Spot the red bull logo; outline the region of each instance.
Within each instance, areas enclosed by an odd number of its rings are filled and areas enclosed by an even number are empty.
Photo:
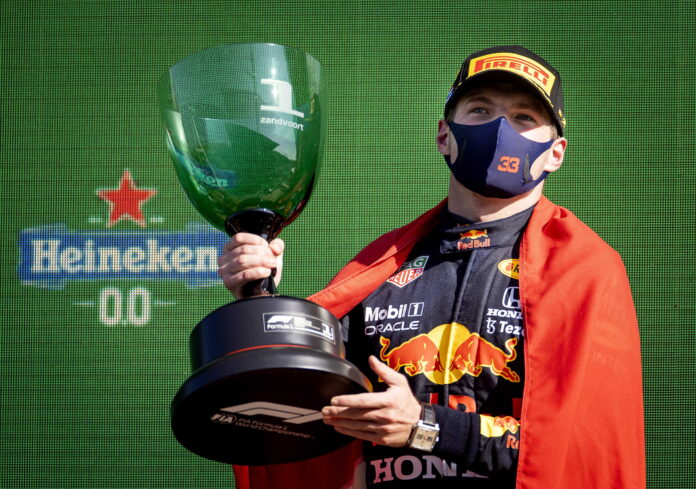
[[[487,229],[480,230],[476,230],[472,229],[464,233],[460,233],[460,238],[463,239],[472,240],[482,238],[488,238],[488,236]]]
[[[487,367],[493,373],[515,383],[520,382],[520,378],[518,374],[510,369],[507,364],[517,358],[515,347],[517,343],[517,338],[511,338],[505,342],[505,346],[507,353],[496,347],[475,333],[469,336],[457,349],[454,354],[451,364],[452,370],[458,370],[471,375],[477,377],[482,373],[484,367]]]
[[[389,367],[397,371],[403,367],[405,372],[410,376],[414,376],[421,373],[436,371],[443,371],[444,369],[440,361],[438,347],[427,334],[421,334],[394,348],[388,354],[387,351],[390,345],[390,340],[384,337],[380,337],[380,343],[382,347],[380,353],[380,358],[387,363]]]
[[[457,243],[457,249],[460,250],[489,247],[491,243],[490,239],[488,235],[487,229],[478,230],[473,229],[460,234],[460,239]]]
[[[520,382],[520,376],[507,365],[517,358],[516,346],[518,341],[516,337],[505,341],[505,352],[476,333],[472,333],[463,325],[455,323],[441,325],[428,332],[417,336],[400,345],[391,348],[390,338],[380,337],[380,358],[391,368],[398,371],[402,369],[409,376],[424,374],[432,383],[447,384],[455,382],[465,375],[477,377],[486,369],[493,374],[515,383]]]
[[[517,434],[520,428],[520,422],[512,416],[493,417],[493,416],[482,415],[480,418],[480,431],[482,435],[490,438],[493,437],[501,437],[508,433],[513,434]]]

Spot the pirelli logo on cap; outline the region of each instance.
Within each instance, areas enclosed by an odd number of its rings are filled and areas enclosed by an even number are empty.
[[[498,70],[505,70],[522,76],[539,86],[544,92],[546,96],[550,98],[552,88],[557,78],[537,62],[531,59],[521,55],[513,53],[495,53],[485,55],[472,59],[469,64],[468,78],[481,72],[493,69]]]

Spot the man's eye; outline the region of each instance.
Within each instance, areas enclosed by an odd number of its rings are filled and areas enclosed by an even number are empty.
[[[529,122],[535,122],[535,120],[532,116],[525,114],[519,114],[517,117],[518,120],[521,120]]]
[[[482,107],[476,107],[471,110],[472,113],[483,114],[488,114],[488,110]]]

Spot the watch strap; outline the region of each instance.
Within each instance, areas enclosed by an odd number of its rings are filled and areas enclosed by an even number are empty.
[[[407,445],[409,448],[429,452],[431,452],[439,439],[439,426],[436,421],[434,408],[431,404],[421,403],[421,414],[420,419],[413,427]]]
[[[432,404],[426,403],[422,403],[421,420],[426,424],[434,426],[436,425],[436,420],[435,411]]]

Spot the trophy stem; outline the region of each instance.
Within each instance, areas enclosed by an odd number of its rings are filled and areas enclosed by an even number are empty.
[[[286,222],[284,218],[272,210],[265,208],[254,208],[242,210],[231,215],[225,220],[225,230],[230,237],[237,233],[244,232],[255,234],[270,242],[279,234]],[[274,268],[272,274],[266,278],[248,283],[243,287],[242,292],[245,297],[251,297],[261,295],[277,295],[278,293],[273,277],[276,271]]]

